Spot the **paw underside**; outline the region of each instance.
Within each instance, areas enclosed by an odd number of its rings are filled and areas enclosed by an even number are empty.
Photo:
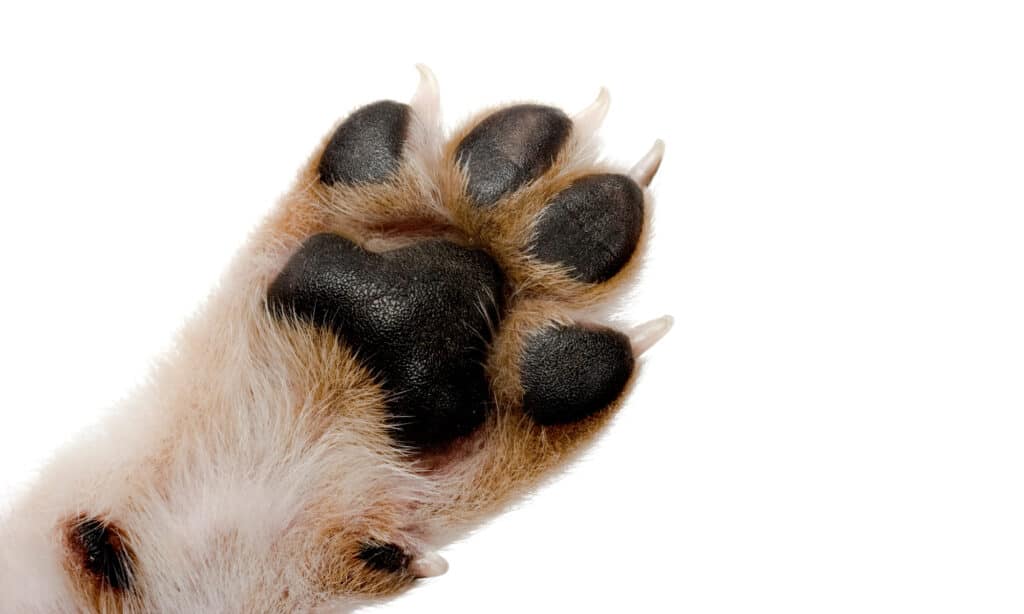
[[[320,233],[307,239],[269,287],[268,302],[281,317],[295,317],[329,329],[354,349],[391,395],[389,407],[395,439],[413,447],[438,447],[478,429],[493,404],[486,367],[488,347],[506,312],[516,308],[517,289],[485,241],[470,235],[464,246],[448,240],[426,239],[405,247],[375,253],[339,233]],[[567,286],[601,284],[613,279],[633,257],[645,225],[643,189],[626,174],[597,172],[582,174],[568,182],[524,222],[533,228],[530,240],[519,246],[521,260],[559,269]],[[629,337],[609,328],[577,323],[544,327],[525,338],[518,366],[523,395],[520,409],[542,426],[578,421],[609,406],[622,392],[635,368]],[[557,108],[523,103],[488,114],[455,144],[452,163],[465,175],[465,199],[477,217],[515,212],[518,192],[536,180],[558,181],[546,176],[569,141],[574,122]],[[383,100],[357,110],[333,132],[316,166],[321,184],[328,187],[363,187],[391,182],[402,168],[404,147],[414,111],[406,104]],[[509,223],[509,235],[519,230]]]
[[[328,136],[307,170],[305,192],[288,207],[307,210],[282,214],[280,228],[295,241],[266,285],[266,303],[276,322],[327,331],[348,348],[386,394],[386,429],[399,450],[436,456],[474,436],[485,456],[465,477],[492,491],[515,491],[558,463],[561,457],[592,434],[619,403],[634,376],[637,355],[668,329],[666,318],[623,333],[610,327],[601,316],[635,274],[650,221],[648,185],[661,159],[660,143],[629,172],[597,161],[592,137],[608,105],[604,92],[594,105],[574,118],[553,107],[519,103],[480,114],[446,139],[440,128],[433,77],[427,71],[412,105],[383,100],[357,109]],[[366,562],[381,568],[408,565],[403,553],[384,541],[360,555]],[[481,501],[501,502],[507,492],[480,494]]]

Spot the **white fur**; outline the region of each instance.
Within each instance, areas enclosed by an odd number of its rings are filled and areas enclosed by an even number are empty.
[[[359,594],[328,591],[314,583],[317,567],[333,556],[322,539],[324,527],[337,527],[345,545],[367,536],[398,542],[409,554],[422,555],[414,566],[426,575],[444,570],[443,562],[428,550],[466,528],[433,517],[411,525],[405,512],[432,498],[451,481],[466,481],[479,470],[482,455],[429,480],[394,446],[378,445],[383,425],[357,408],[381,406],[375,387],[344,386],[345,399],[298,385],[312,355],[324,364],[355,367],[347,348],[282,324],[265,312],[265,288],[296,246],[297,237],[277,236],[261,230],[227,273],[222,287],[188,327],[147,384],[112,411],[98,428],[83,435],[45,468],[35,489],[21,497],[0,528],[0,613],[68,613],[86,611],[61,533],[61,524],[82,514],[107,516],[125,528],[136,557],[136,589],[123,605],[126,611],[168,613],[290,611],[347,612],[368,600]],[[438,187],[430,181],[441,157],[442,133],[434,77],[422,68],[423,82],[413,104],[416,114],[406,146],[406,161],[419,170],[423,193],[437,195]],[[608,106],[604,91],[571,145],[572,169],[594,166],[596,156],[594,133]],[[581,318],[602,319],[607,316],[590,308]],[[447,215],[436,199],[427,199],[440,215]]]
[[[304,435],[304,423],[287,408],[310,416],[320,408],[302,406],[309,400],[288,387],[285,372],[274,373],[273,364],[289,365],[291,348],[282,346],[264,363],[230,327],[202,341],[231,351],[214,359],[222,370],[196,381],[194,367],[211,358],[183,352],[168,358],[156,379],[110,415],[101,428],[83,437],[44,470],[39,488],[17,506],[0,535],[0,609],[4,612],[78,612],[62,563],[64,556],[53,529],[75,513],[109,513],[130,529],[137,556],[143,600],[135,605],[137,611],[177,613],[255,611],[249,598],[265,594],[267,587],[288,586],[295,607],[329,607],[343,613],[360,602],[333,599],[305,585],[302,552],[315,553],[320,547],[309,534],[311,507],[330,495],[338,504],[328,511],[340,522],[357,519],[385,497],[391,502],[403,496],[415,502],[425,486],[422,480],[365,445],[361,434],[366,425],[342,425],[328,436],[314,441]],[[203,414],[190,429],[184,411]],[[153,454],[168,455],[154,467]],[[179,439],[165,440],[177,428]],[[208,317],[192,326],[202,330]]]

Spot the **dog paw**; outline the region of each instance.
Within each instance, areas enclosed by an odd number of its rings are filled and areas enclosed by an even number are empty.
[[[663,156],[660,142],[631,170],[599,161],[594,135],[608,108],[607,93],[575,117],[548,105],[518,104],[482,112],[449,136],[441,128],[435,78],[423,68],[421,87],[410,105],[385,100],[358,109],[337,125],[315,151],[295,186],[239,255],[218,292],[183,332],[177,349],[99,438],[66,455],[33,507],[63,512],[52,519],[77,602],[87,607],[139,611],[291,611],[329,608],[340,612],[447,569],[436,550],[499,511],[570,461],[608,422],[635,380],[639,356],[669,330],[668,316],[621,331],[607,317],[636,276],[651,223],[650,183]]]
[[[432,75],[426,74],[412,107],[386,100],[356,110],[333,131],[311,166],[306,206],[323,213],[317,219],[268,286],[267,301],[278,322],[327,331],[353,352],[353,361],[367,370],[382,392],[384,421],[389,438],[422,477],[442,490],[441,496],[418,503],[407,518],[425,541],[440,541],[502,507],[562,463],[597,432],[620,402],[634,377],[637,356],[667,331],[672,321],[666,317],[624,332],[607,325],[601,316],[635,277],[650,222],[649,184],[662,158],[661,142],[629,172],[598,163],[591,140],[607,108],[607,93],[575,119],[555,107],[520,103],[482,113],[448,139],[442,139],[436,116],[436,90]]]

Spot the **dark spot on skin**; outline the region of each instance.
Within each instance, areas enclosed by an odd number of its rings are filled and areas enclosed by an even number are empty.
[[[339,126],[325,148],[318,167],[320,179],[326,185],[344,184],[377,183],[387,180],[398,170],[411,112],[407,105],[391,101],[380,101],[361,108],[354,112]]]
[[[540,331],[528,339],[521,362],[521,379],[524,391],[523,410],[539,424],[550,425],[569,423],[585,418],[607,407],[619,397],[632,374],[634,361],[629,341],[625,335],[609,329],[592,329],[579,326],[558,326]]]
[[[513,106],[493,113],[473,128],[459,144],[456,154],[456,161],[466,167],[470,197],[478,205],[485,206],[493,204],[503,196],[538,178],[550,168],[570,133],[572,122],[562,111],[552,107],[530,104]]]
[[[583,177],[561,192],[548,204],[536,225],[531,253],[540,260],[566,265],[579,280],[591,283],[605,282],[612,277],[628,262],[638,243],[643,227],[643,192],[633,180],[623,175],[601,174]]]
[[[100,584],[111,589],[122,591],[130,589],[134,570],[134,557],[121,529],[111,522],[93,517],[82,517],[72,522],[69,528],[69,539],[72,550],[78,558],[82,568]]]
[[[325,326],[356,350],[357,355],[392,395],[388,405],[393,435],[403,444],[422,449],[438,447],[475,430],[485,418],[491,396],[484,370],[485,350],[498,317],[503,293],[503,278],[500,268],[485,252],[434,239],[384,253],[368,252],[340,235],[322,234],[310,237],[289,261],[268,290],[268,302],[278,317],[294,316],[320,326]]]
[[[376,570],[388,572],[398,572],[407,568],[411,559],[398,545],[391,543],[367,542],[362,545],[357,556],[371,568]]]

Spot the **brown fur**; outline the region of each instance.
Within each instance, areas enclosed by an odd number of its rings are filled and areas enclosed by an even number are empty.
[[[456,145],[480,121],[496,109],[483,112],[454,132],[444,147],[436,179],[422,176],[419,168],[407,160],[393,180],[383,185],[325,186],[314,181],[320,154],[315,154],[301,174],[295,194],[286,197],[283,211],[272,217],[266,236],[279,232],[290,238],[322,231],[336,232],[366,246],[391,248],[427,236],[440,236],[488,251],[497,260],[510,280],[509,309],[490,351],[488,370],[497,409],[480,431],[440,453],[413,459],[441,487],[437,495],[414,512],[418,523],[431,528],[430,533],[446,533],[475,524],[507,506],[509,500],[535,487],[546,475],[566,463],[598,433],[621,403],[617,402],[599,414],[577,424],[541,427],[520,412],[522,392],[518,377],[522,344],[529,335],[554,323],[572,323],[572,315],[614,298],[636,273],[646,246],[646,227],[636,251],[621,272],[608,282],[597,284],[577,282],[561,265],[539,262],[526,253],[537,217],[556,194],[584,175],[617,170],[601,164],[578,165],[579,142],[573,137],[544,176],[485,209],[472,204],[466,196],[466,179],[455,161]]]
[[[72,492],[80,480],[76,455],[51,471],[54,488],[26,499],[23,509],[57,509],[63,561],[74,561],[66,538],[68,518],[98,513],[124,525],[126,539],[139,532],[154,541],[174,534],[166,549],[140,543],[138,585],[124,595],[101,588],[70,563],[66,571],[77,608],[92,612],[143,611],[182,594],[197,596],[185,605],[219,603],[220,593],[202,585],[204,569],[247,592],[241,611],[309,610],[339,602],[343,608],[400,592],[416,579],[410,570],[380,571],[358,560],[362,543],[396,544],[412,558],[442,546],[504,508],[571,461],[603,429],[627,395],[636,371],[619,399],[595,415],[572,424],[541,427],[523,412],[519,362],[528,337],[554,324],[599,325],[637,273],[649,231],[650,202],[639,246],[625,267],[606,283],[588,284],[574,280],[564,267],[533,259],[527,252],[538,216],[557,193],[585,174],[616,171],[594,160],[589,134],[574,134],[544,175],[489,207],[476,207],[466,197],[466,177],[454,158],[458,142],[487,115],[485,111],[443,141],[432,117],[413,114],[401,168],[390,182],[372,185],[322,185],[317,169],[329,132],[299,173],[296,184],[255,232],[204,309],[189,324],[150,382],[100,444],[111,452],[88,474],[89,492]],[[505,315],[491,343],[486,366],[495,408],[477,431],[442,450],[425,453],[398,448],[388,433],[385,392],[353,350],[331,333],[305,323],[271,316],[266,303],[267,288],[302,242],[317,232],[337,232],[371,250],[385,250],[434,236],[486,250],[506,273]],[[205,496],[214,502],[193,519],[191,498]],[[231,491],[235,487],[256,506],[249,515]],[[89,445],[75,452],[93,462]],[[273,508],[278,498],[288,496],[281,510]],[[258,574],[249,574],[247,566],[261,566]]]
[[[577,141],[571,138],[550,169],[539,179],[484,209],[471,203],[466,195],[466,179],[454,156],[459,140],[493,110],[480,114],[452,135],[444,147],[437,178],[424,177],[408,159],[394,179],[385,185],[324,186],[314,180],[319,157],[316,153],[301,174],[295,193],[286,197],[284,206],[260,235],[282,234],[289,245],[300,235],[323,231],[336,232],[366,246],[391,248],[426,236],[441,236],[487,250],[501,265],[509,280],[508,312],[492,345],[487,367],[497,408],[478,432],[452,445],[448,450],[409,460],[439,486],[437,493],[414,510],[404,510],[424,534],[439,542],[495,514],[567,462],[598,434],[620,405],[621,399],[599,414],[575,424],[540,427],[520,411],[522,391],[518,376],[522,345],[528,336],[553,323],[572,323],[572,315],[615,297],[621,285],[635,275],[646,243],[644,238],[623,270],[606,284],[578,283],[562,266],[537,261],[526,253],[537,217],[556,194],[581,177],[594,173],[616,171],[603,164],[578,165]],[[391,583],[377,584],[375,579],[335,579],[331,581],[344,586],[356,581],[373,592],[387,593],[394,588]],[[295,353],[311,355],[310,364],[317,365],[315,346],[305,343]],[[337,529],[328,525],[324,534],[342,544],[346,539],[333,537]],[[317,376],[338,379],[328,370],[313,369]],[[345,561],[353,555],[346,550],[338,555]],[[352,384],[338,383],[339,394]],[[349,570],[352,566],[338,563],[337,569]]]

